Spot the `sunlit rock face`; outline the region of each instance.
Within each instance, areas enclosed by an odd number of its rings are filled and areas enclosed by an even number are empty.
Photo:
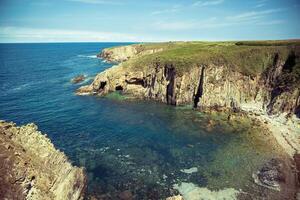
[[[105,49],[99,54],[96,56],[102,58],[109,62],[117,62],[115,63],[123,62],[135,57],[143,55],[146,55],[162,51],[163,49],[164,48],[150,49],[144,49],[142,45],[132,45],[128,46],[122,46],[115,48],[109,48]]]
[[[206,111],[233,111],[237,113],[244,113],[263,124],[275,137],[277,143],[291,156],[300,151],[299,134],[300,127],[299,110],[300,106],[299,73],[295,72],[299,69],[299,47],[289,47],[285,53],[268,49],[263,54],[257,54],[256,59],[251,59],[257,49],[244,48],[242,60],[236,67],[231,60],[238,57],[228,57],[222,61],[215,57],[203,65],[199,59],[193,64],[184,62],[183,66],[175,59],[180,54],[175,50],[176,57],[168,51],[159,58],[160,53],[151,55],[152,61],[146,59],[150,57],[139,56],[143,51],[137,50],[133,53],[124,47],[111,48],[103,51],[102,58],[107,60],[121,63],[98,74],[91,84],[77,89],[77,94],[88,94],[106,96],[117,92],[131,97],[154,100],[177,106],[186,105]],[[283,182],[272,182],[273,179],[282,179],[270,170],[264,171],[264,161],[259,167],[263,171],[254,171],[250,173],[258,173],[259,178],[250,179],[253,183],[255,180],[257,184],[264,187],[267,183],[278,189],[280,184],[284,185],[281,189],[281,196],[289,196],[288,192],[291,185],[295,185],[293,174]],[[216,190],[207,190],[199,185],[191,185],[188,180],[186,185],[177,184],[176,188],[185,199],[191,197],[188,193],[184,193],[183,186],[195,186],[193,192],[197,197],[204,192],[213,196],[224,195]],[[228,184],[218,188],[227,191],[231,199],[235,199],[238,195],[246,195],[242,193],[238,194],[236,185],[229,188]],[[260,70],[248,74],[239,69],[247,68],[246,62],[260,60],[249,67],[255,67],[256,64],[262,65]],[[181,173],[194,175],[198,173],[194,165],[181,169]],[[209,132],[215,123],[209,120],[206,128]],[[223,126],[227,126],[234,117],[230,114]],[[259,131],[258,138],[267,138],[264,131]],[[270,148],[275,149],[276,145],[272,143]],[[225,190],[232,187],[236,189],[232,190]],[[288,167],[284,171],[292,171]],[[240,176],[232,182],[236,183]],[[136,46],[126,47],[136,49]],[[121,54],[125,59],[119,59]],[[224,150],[220,155],[224,157]],[[238,151],[238,156],[242,152]],[[261,185],[257,180],[261,181]],[[231,157],[233,152],[230,152]]]
[[[102,95],[112,91],[121,90],[139,97],[158,100],[173,105],[192,104],[196,107],[216,107],[239,108],[241,104],[253,102],[261,105],[261,109],[265,110],[270,114],[278,114],[283,113],[294,114],[298,114],[300,103],[299,92],[299,88],[292,85],[295,80],[289,80],[289,74],[295,65],[299,49],[295,49],[295,51],[291,51],[289,57],[281,57],[277,54],[272,55],[273,59],[273,64],[260,74],[253,76],[248,76],[234,70],[229,66],[212,64],[200,66],[197,65],[190,67],[188,71],[182,73],[176,72],[176,66],[169,64],[163,65],[159,63],[133,68],[129,64],[125,65],[122,63],[99,74],[91,85],[82,87],[78,90],[78,94],[86,93]],[[138,52],[137,46],[124,46],[122,47],[104,50],[101,55],[106,60],[119,62],[124,61],[142,54],[150,54],[156,52]]]
[[[92,94],[93,95],[105,95],[111,92],[120,91],[125,94],[129,94],[138,98],[151,99],[166,103],[172,105],[192,105],[196,108],[204,109],[215,109],[220,110],[224,109],[239,110],[255,113],[255,115],[263,115],[269,117],[269,115],[277,116],[282,114],[287,118],[293,115],[292,122],[293,130],[288,132],[284,131],[275,130],[278,140],[291,156],[300,150],[300,144],[295,139],[299,133],[300,122],[299,118],[300,102],[300,89],[297,85],[297,80],[293,74],[293,69],[298,67],[300,53],[299,48],[295,48],[286,56],[281,55],[273,52],[269,52],[272,63],[263,72],[259,73],[254,76],[246,75],[233,69],[233,67],[223,64],[213,64],[188,66],[186,71],[177,71],[177,67],[172,64],[162,64],[158,62],[146,65],[143,64],[139,67],[132,67],[129,62],[124,62],[98,74],[91,85],[81,87],[77,90],[77,94],[82,95]],[[120,61],[119,57],[120,51],[127,56],[127,60],[133,57],[126,48],[137,48],[134,46],[128,46],[126,47],[114,48],[110,55],[109,60]],[[287,123],[286,120],[279,119],[282,126]],[[138,57],[138,53],[134,53],[134,57]],[[276,121],[270,118],[271,123]],[[104,50],[103,54],[108,51],[112,50]],[[101,56],[106,59],[108,56]]]
[[[0,199],[27,199],[38,200],[42,199],[49,200],[75,200],[82,199],[83,197],[86,184],[86,177],[83,169],[72,166],[65,155],[54,147],[50,140],[47,137],[37,130],[37,126],[33,124],[29,124],[24,126],[18,127],[13,123],[2,121],[0,123],[0,146],[1,152],[0,157],[1,161],[0,172]]]

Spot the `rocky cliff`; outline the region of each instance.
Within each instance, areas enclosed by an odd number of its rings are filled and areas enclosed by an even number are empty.
[[[37,126],[33,124],[29,124],[24,126],[18,127],[13,123],[9,123],[4,121],[0,121],[0,161],[0,199],[11,199],[50,200],[72,200],[83,199],[84,191],[86,183],[86,177],[83,169],[72,166],[65,155],[54,147],[50,140],[47,137],[37,130]]]
[[[105,49],[99,54],[96,56],[102,58],[109,62],[115,62],[117,63],[126,61],[132,58],[138,57],[139,56],[151,54],[158,52],[163,51],[164,48],[168,48],[167,47],[153,46],[150,47],[152,48],[145,48],[149,46],[141,45],[138,44],[136,45],[122,46],[114,48],[109,48]]]
[[[269,113],[276,114],[283,112],[294,114],[300,116],[300,103],[299,76],[290,75],[293,69],[299,61],[300,49],[295,47],[290,49],[289,56],[284,56],[277,53],[271,55],[273,62],[261,73],[254,76],[247,76],[239,72],[232,69],[231,66],[211,64],[207,65],[199,65],[195,64],[182,74],[178,74],[174,64],[162,64],[158,62],[142,68],[131,68],[130,66],[121,64],[105,71],[97,76],[91,86],[80,88],[78,92],[85,92],[103,94],[117,90],[121,90],[126,93],[130,93],[136,96],[159,100],[166,103],[174,105],[192,104],[196,107],[223,107],[238,108],[241,104],[249,102],[255,102],[261,104]],[[109,57],[105,56],[103,57],[115,61],[120,61],[122,57],[127,59],[135,55],[136,50],[127,50],[130,49],[135,49],[135,47],[127,46],[110,50],[111,53]],[[102,54],[106,55],[108,51],[104,50]],[[120,57],[120,52],[124,53]]]
[[[297,44],[283,47],[264,47],[240,46],[224,43],[224,47],[216,46],[208,46],[202,47],[204,44],[185,46],[181,43],[178,48],[173,49],[169,47],[168,50],[157,53],[153,51],[151,57],[134,55],[132,59],[132,51],[127,57],[128,61],[115,66],[97,75],[92,84],[78,89],[76,93],[82,95],[89,94],[104,95],[113,91],[118,91],[135,96],[139,98],[152,99],[173,105],[184,105],[189,104],[202,109],[227,109],[238,110],[251,107],[251,106],[260,112],[269,115],[276,115],[295,116],[300,117],[300,45]],[[293,133],[292,148],[293,153],[299,152],[299,146],[300,124],[298,120],[292,125],[296,132]],[[119,61],[119,52],[126,47],[111,49],[110,60]],[[195,55],[184,55],[187,60],[174,62],[178,57],[187,52],[188,47],[193,50],[190,54],[197,52]],[[249,69],[249,61],[254,63],[252,68],[259,67],[256,71]],[[237,65],[235,61],[230,59],[240,60],[239,64],[244,66]],[[126,55],[128,51],[122,51]],[[234,53],[228,54],[229,50]],[[191,59],[192,56],[196,57]]]

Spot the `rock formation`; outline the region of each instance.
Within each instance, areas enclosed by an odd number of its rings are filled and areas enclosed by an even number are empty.
[[[75,84],[83,82],[85,80],[85,76],[83,75],[79,75],[77,76],[72,79],[71,80],[72,83]]]
[[[163,49],[164,48],[159,48],[147,49],[143,48],[146,46],[140,45],[131,45],[127,46],[122,46],[115,48],[111,48],[105,49],[99,54],[96,56],[102,58],[109,62],[113,62],[117,63],[126,61],[130,59],[138,56],[150,54],[162,51]]]
[[[113,67],[97,75],[92,84],[78,89],[76,94],[83,95],[104,95],[110,92],[120,90],[125,94],[128,94],[139,98],[152,99],[173,105],[184,105],[188,104],[201,109],[231,109],[235,110],[251,108],[249,111],[267,115],[279,115],[283,113],[286,117],[293,116],[300,117],[300,80],[299,73],[295,75],[294,71],[299,71],[299,66],[300,46],[290,46],[287,55],[282,54],[275,51],[267,52],[269,57],[272,59],[272,63],[261,72],[254,75],[247,75],[226,64],[226,62],[217,65],[215,61],[208,64],[199,64],[195,63],[186,70],[182,72],[177,70],[176,64],[170,63],[171,64],[158,62],[143,64],[147,66],[132,67],[129,61],[132,60],[139,60],[141,52],[137,53],[136,46],[126,46],[102,51],[103,58],[113,61],[118,61],[129,60]],[[292,150],[289,150],[291,155],[300,151],[299,139],[300,129],[300,122],[297,118],[294,127],[293,140],[286,142],[290,144]],[[252,49],[249,49],[245,54],[251,57]]]
[[[118,47],[103,51],[101,57],[108,60],[121,63],[98,74],[92,84],[79,88],[76,93],[80,95],[105,95],[111,92],[119,90],[124,94],[140,98],[157,100],[172,105],[192,105],[196,108],[206,110],[214,109],[221,110],[246,111],[249,115],[263,122],[270,129],[277,141],[292,158],[300,153],[300,56],[300,46],[299,43],[289,46],[283,51],[266,48],[262,51],[264,55],[253,56],[253,52],[259,52],[259,48],[250,48],[242,47],[235,52],[243,52],[242,63],[247,63],[247,60],[260,60],[266,66],[261,66],[262,70],[251,74],[243,73],[242,66],[235,67],[229,64],[232,57],[228,56],[220,62],[216,57],[208,62],[197,62],[185,64],[185,70],[181,70],[172,59],[176,59],[178,52],[185,53],[187,48],[179,52],[177,48],[173,52],[160,55],[155,50],[149,51],[145,55],[153,54],[154,59],[150,60],[143,56],[143,51],[138,51],[136,46]],[[254,175],[255,181],[262,186],[277,189],[282,182],[277,166],[268,164]],[[139,66],[134,66],[132,60],[136,62],[141,61]],[[295,166],[293,161],[290,166]],[[164,58],[163,62],[158,58]],[[270,62],[264,61],[270,58]],[[162,53],[166,50],[161,48]],[[206,59],[207,54],[202,57]]]
[[[246,76],[239,72],[232,70],[229,66],[212,64],[207,66],[194,66],[188,71],[182,74],[178,74],[175,67],[171,64],[162,66],[159,62],[154,66],[149,66],[139,69],[132,69],[126,65],[126,67],[121,64],[105,71],[99,74],[91,85],[87,87],[83,87],[78,90],[78,93],[84,92],[105,94],[109,92],[122,89],[123,91],[140,97],[154,99],[173,105],[194,104],[195,107],[227,107],[231,108],[238,107],[244,103],[252,102],[259,103],[268,113],[277,114],[284,112],[293,114],[300,115],[300,88],[283,83],[282,80],[289,75],[289,71],[295,64],[295,60],[300,54],[300,49],[296,48],[287,58],[282,58],[275,54],[273,65],[268,67],[262,74],[258,74],[256,77]],[[132,46],[116,48],[118,53],[112,53],[107,56],[107,51],[103,50],[104,58],[115,61],[120,61],[120,50],[127,49]],[[127,59],[132,56],[132,50],[129,54],[124,50],[122,56],[127,55]],[[116,58],[112,57],[116,54]],[[288,79],[285,83],[289,83]]]
[[[272,159],[264,165],[260,170],[253,174],[253,176],[255,183],[268,188],[271,189],[275,190],[280,191],[280,184],[286,182],[285,177],[283,169],[283,164],[281,161],[274,159]]]
[[[295,191],[298,191],[299,196],[299,183],[300,183],[297,179],[297,174],[295,177],[295,168],[297,164],[297,160],[295,160],[295,163],[291,163],[291,159],[284,158],[282,159],[276,158],[272,158],[263,165],[258,171],[253,173],[252,176],[255,183],[263,187],[268,189],[277,191],[276,197],[269,197],[272,199],[278,198],[279,199],[297,199],[295,195]]]
[[[13,123],[9,123],[4,121],[0,121],[0,161],[0,199],[6,199],[55,200],[74,200],[83,199],[84,192],[86,184],[86,177],[83,169],[72,166],[65,155],[54,147],[50,140],[47,137],[37,130],[37,126],[33,124],[29,124],[24,126],[18,127]]]

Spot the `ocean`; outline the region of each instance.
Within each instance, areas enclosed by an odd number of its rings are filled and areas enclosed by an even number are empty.
[[[212,190],[217,190],[231,187],[245,191],[260,192],[253,182],[251,174],[276,153],[268,148],[269,144],[258,136],[259,128],[253,128],[251,122],[246,120],[242,122],[231,124],[220,114],[209,115],[193,110],[192,106],[178,107],[169,106],[158,102],[89,96],[76,96],[74,92],[79,86],[91,83],[96,74],[112,66],[96,56],[103,48],[128,44],[126,43],[50,43],[48,44],[0,44],[0,119],[14,122],[21,125],[33,122],[38,125],[39,129],[49,137],[57,148],[64,151],[74,165],[85,167],[88,177],[88,195],[108,199],[117,199],[125,191],[129,192],[136,199],[162,199],[178,193],[175,186],[184,183],[191,183],[199,187],[207,187]],[[87,78],[82,84],[72,84],[69,80],[83,73]]]

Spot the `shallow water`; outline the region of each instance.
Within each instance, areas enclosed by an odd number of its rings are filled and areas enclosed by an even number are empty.
[[[0,119],[17,122],[17,124],[36,123],[41,131],[48,134],[55,146],[64,151],[75,164],[86,167],[89,181],[88,190],[89,195],[99,196],[105,194],[106,199],[116,199],[121,191],[130,190],[136,199],[161,199],[179,192],[173,189],[173,185],[183,182],[190,182],[202,187],[213,189],[233,188],[253,191],[258,190],[251,178],[251,173],[257,169],[264,161],[276,154],[265,140],[260,139],[261,129],[253,127],[251,120],[244,119],[239,122],[226,122],[226,116],[204,114],[193,110],[189,107],[173,107],[150,101],[125,100],[117,95],[112,95],[108,98],[75,96],[74,92],[80,85],[89,83],[96,74],[111,66],[94,56],[104,48],[123,44],[111,43],[70,43],[68,44],[0,44]],[[76,85],[70,84],[70,79],[79,74],[85,74],[88,78],[84,83]],[[193,170],[193,173],[185,173]]]

